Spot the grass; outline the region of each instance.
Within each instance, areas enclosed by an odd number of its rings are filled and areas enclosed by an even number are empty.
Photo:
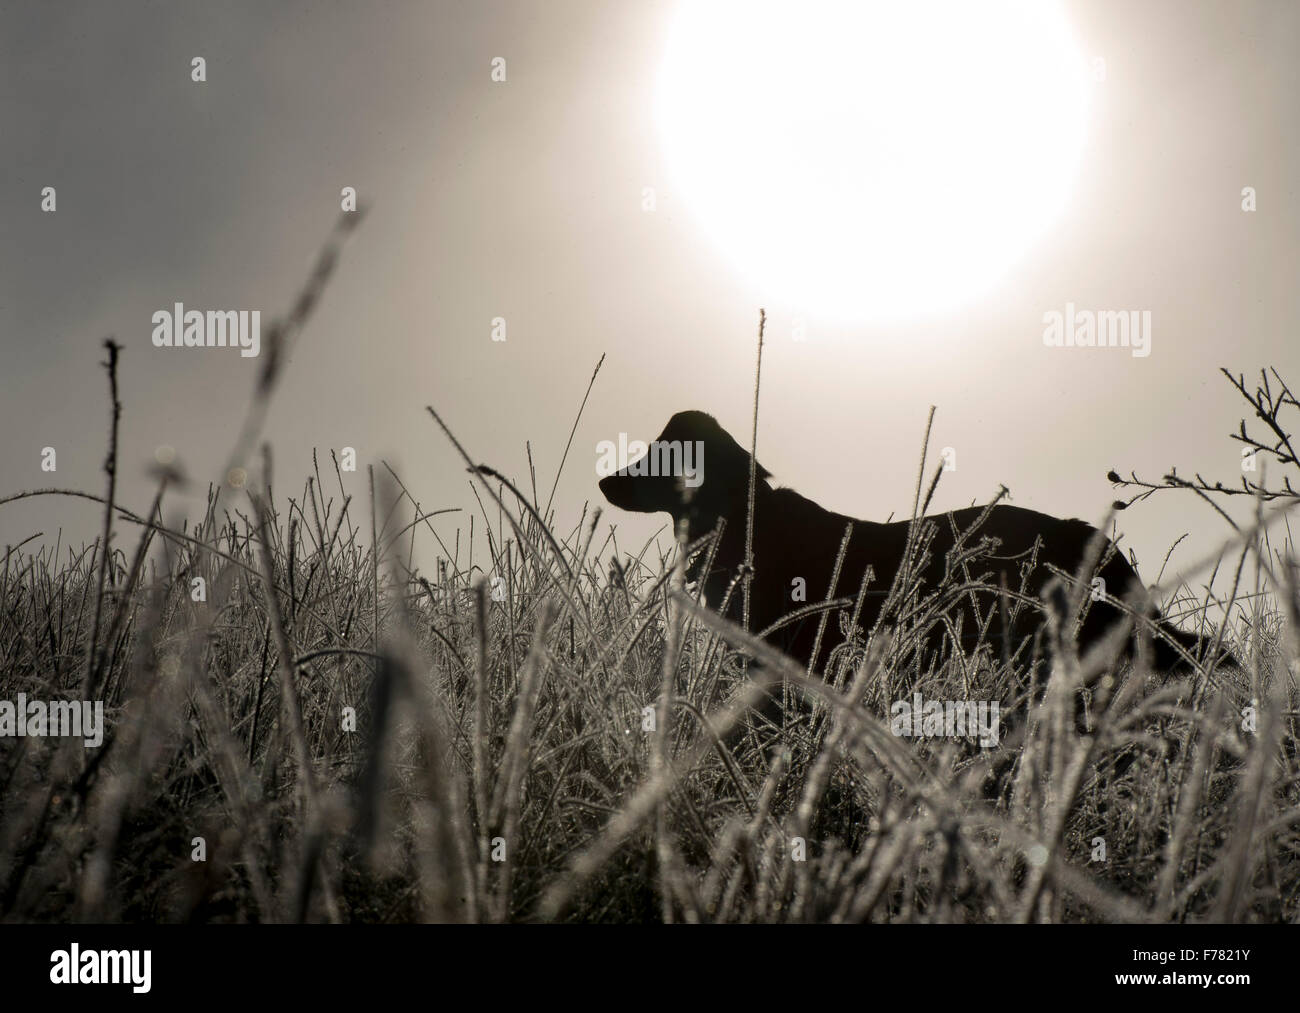
[[[0,916],[9,921],[473,921],[900,922],[1295,921],[1300,915],[1296,606],[1290,547],[1269,548],[1262,514],[1232,545],[1274,579],[1269,592],[1228,601],[1227,643],[1245,663],[1168,679],[1118,660],[1121,638],[1080,659],[1066,636],[1054,658],[948,655],[924,671],[908,660],[931,615],[851,635],[811,674],[701,606],[686,581],[685,545],[626,554],[597,510],[567,531],[556,530],[550,509],[463,453],[481,498],[480,572],[467,545],[440,541],[428,511],[386,466],[371,470],[365,504],[348,497],[338,464],[314,467],[295,496],[274,496],[266,464],[258,487],[211,489],[203,518],[177,531],[161,524],[161,502],[175,474],[164,472],[151,511],[138,516],[116,504],[116,352],[109,348],[113,409],[107,494],[74,493],[105,505],[104,534],[79,550],[7,546],[0,572],[0,699],[103,699],[109,726],[98,750],[65,738],[0,738]],[[907,740],[889,732],[889,703],[918,691],[926,697],[1001,700],[1007,734],[994,750],[965,739]],[[276,331],[235,460],[253,446],[286,344],[308,319],[349,225],[331,240],[304,294]],[[776,729],[746,716],[758,693],[777,684],[811,702]],[[1167,612],[1203,618],[1212,602],[1180,586],[1164,597]],[[437,559],[434,575],[417,570],[423,542]]]

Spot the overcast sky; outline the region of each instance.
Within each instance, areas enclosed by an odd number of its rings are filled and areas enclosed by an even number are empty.
[[[371,208],[289,363],[268,420],[280,493],[298,494],[314,448],[357,447],[361,494],[366,464],[388,459],[427,508],[472,505],[462,467],[422,407],[433,404],[476,458],[526,482],[529,440],[545,495],[594,364],[606,354],[557,497],[562,530],[576,521],[584,500],[596,501],[595,444],[623,432],[649,440],[676,410],[705,409],[748,444],[758,306],[769,309],[758,457],[781,481],[833,509],[875,520],[908,512],[927,406],[938,405],[932,448],[955,447],[959,466],[940,483],[938,508],[985,501],[1002,482],[1018,505],[1098,522],[1115,494],[1103,476],[1111,468],[1159,478],[1170,466],[1236,482],[1238,401],[1216,368],[1252,373],[1271,365],[1300,385],[1300,193],[1300,3],[1131,0],[1064,5],[1085,56],[1106,59],[1106,80],[1095,88],[1078,173],[1064,215],[979,301],[887,322],[837,320],[755,288],[705,235],[670,173],[656,129],[653,98],[673,2],[17,3],[2,0],[0,21],[0,495],[46,485],[100,492],[107,406],[100,342],[110,334],[122,344],[122,501],[140,511],[149,503],[146,469],[159,445],[171,445],[200,488],[221,477],[260,363],[227,349],[155,349],[150,316],[159,308],[260,309],[265,325],[288,307],[339,210],[340,188],[353,185]],[[1191,496],[1168,494],[1126,511],[1120,526],[1150,582],[1173,539],[1192,531],[1174,559],[1188,564],[1225,526]],[[1044,347],[1043,312],[1077,306],[1152,311],[1152,355]],[[93,537],[99,518],[93,506],[47,500],[0,507],[0,545],[64,526],[65,541]],[[654,527],[609,510],[606,516],[639,533]],[[57,473],[41,473],[43,447],[57,448]],[[1259,210],[1242,212],[1241,189],[1255,187]],[[57,188],[57,211],[40,210],[45,186]],[[507,319],[507,341],[490,340],[494,317]],[[206,59],[206,82],[191,81],[193,57]],[[493,58],[506,59],[507,81],[491,80]],[[645,186],[658,195],[653,214],[641,208]],[[791,339],[794,316],[805,320],[806,341]]]

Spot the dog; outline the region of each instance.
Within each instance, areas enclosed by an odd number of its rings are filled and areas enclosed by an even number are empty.
[[[1010,505],[973,507],[925,517],[919,522],[876,523],[831,512],[790,489],[773,487],[768,470],[756,462],[749,629],[807,667],[824,660],[845,635],[833,616],[825,623],[818,659],[813,657],[822,616],[815,612],[790,620],[791,614],[834,596],[860,602],[857,626],[871,632],[889,602],[888,623],[906,616],[927,626],[917,640],[926,653],[973,649],[983,642],[1013,658],[1057,620],[1057,636],[1073,635],[1081,657],[1127,617],[1105,598],[1145,601],[1145,590],[1133,568],[1112,542],[1086,521],[1060,518]],[[707,573],[695,571],[708,605],[716,610],[726,600],[725,617],[740,622],[743,596],[737,578],[744,566],[751,456],[709,413],[685,410],[673,416],[645,455],[599,481],[600,491],[613,506],[633,512],[665,512],[695,540],[721,528]],[[1169,673],[1190,668],[1187,657],[1207,653],[1207,639],[1176,629],[1147,604],[1143,607],[1162,635],[1152,638],[1151,668]],[[1097,561],[1083,588],[1069,593],[1050,568],[1075,576],[1090,555]],[[1075,629],[1066,630],[1071,594],[1088,605]],[[830,586],[845,530],[853,524],[834,593]]]

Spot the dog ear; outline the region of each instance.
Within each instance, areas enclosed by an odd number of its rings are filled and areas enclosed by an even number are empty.
[[[675,414],[657,439],[658,442],[695,442],[703,449],[699,457],[700,467],[715,494],[734,495],[737,487],[743,484],[747,490],[751,454],[708,413],[696,410],[687,410]],[[770,477],[770,472],[757,461],[756,466],[756,477],[760,482]]]

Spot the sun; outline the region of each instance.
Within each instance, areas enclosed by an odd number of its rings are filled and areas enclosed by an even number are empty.
[[[690,0],[671,22],[657,88],[656,115],[673,185],[711,239],[749,284],[767,297],[822,316],[857,319],[912,316],[961,306],[987,291],[1043,237],[1068,202],[1084,143],[1090,82],[1088,69],[1062,13],[1051,0],[905,0],[890,4],[859,0]]]

